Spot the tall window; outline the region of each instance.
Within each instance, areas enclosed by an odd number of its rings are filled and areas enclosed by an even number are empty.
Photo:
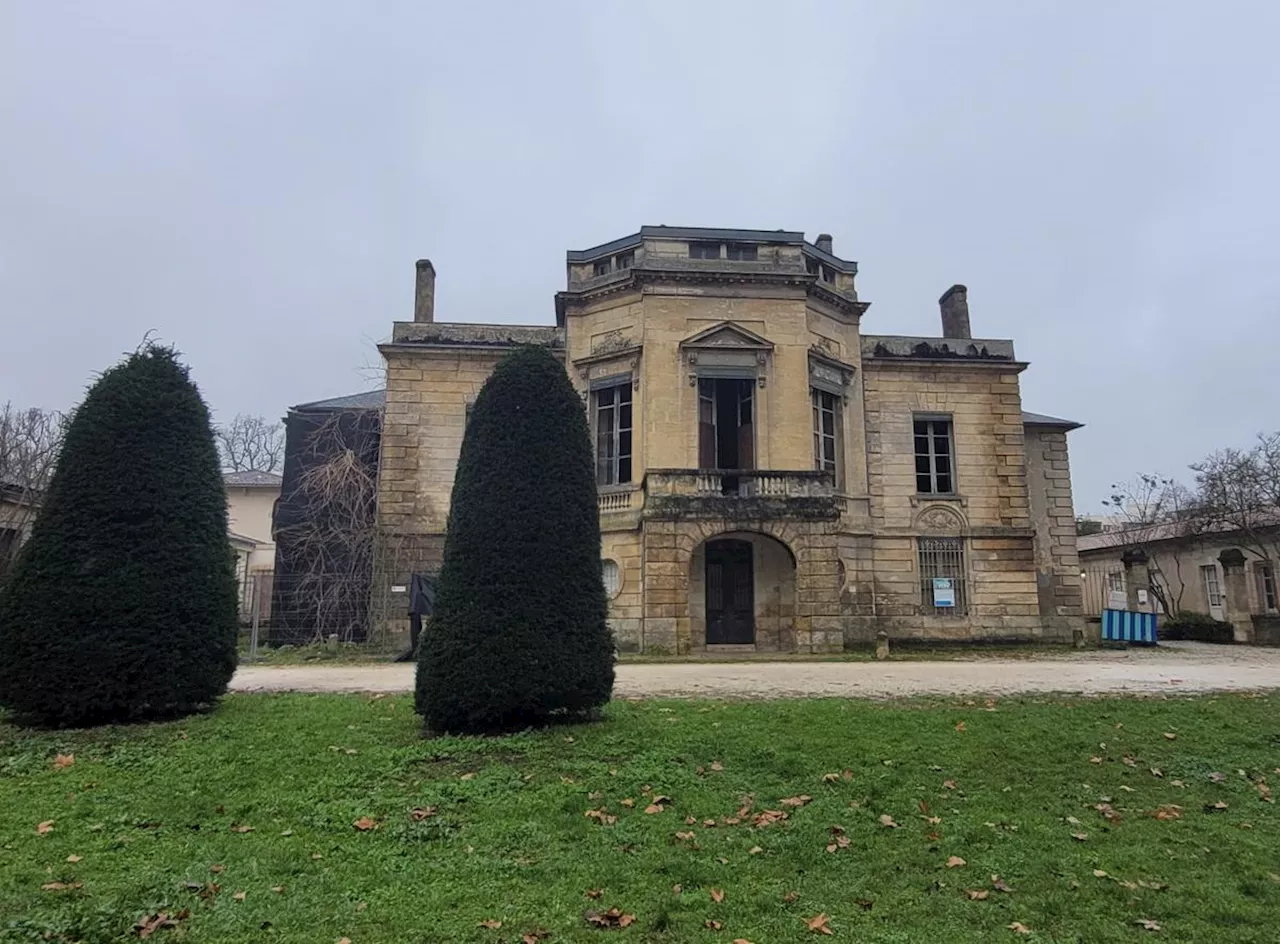
[[[814,388],[812,392],[813,431],[815,468],[820,471],[825,471],[833,473],[837,487],[841,484],[839,467],[840,447],[840,398],[834,394]]]
[[[1217,569],[1216,565],[1208,564],[1200,567],[1205,588],[1207,603],[1212,608],[1217,608],[1223,606],[1223,598]]]
[[[597,390],[593,393],[595,416],[597,471],[597,484],[602,485],[611,485],[631,482],[632,469],[632,384],[629,381]]]
[[[921,601],[924,612],[940,616],[964,616],[967,612],[967,586],[964,553],[964,543],[962,538],[923,537],[918,539],[919,570],[921,581]]]
[[[1257,588],[1258,605],[1263,612],[1270,613],[1275,612],[1280,609],[1274,565],[1269,561],[1257,561],[1253,565]]]
[[[951,420],[943,418],[915,418],[914,423],[914,444],[917,486],[918,494],[950,494],[954,492],[954,480]]]

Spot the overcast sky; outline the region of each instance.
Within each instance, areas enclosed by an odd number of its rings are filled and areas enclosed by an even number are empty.
[[[1280,330],[1280,3],[791,2],[355,2],[0,0],[0,403],[71,407],[93,375],[152,330],[184,351],[217,417],[243,411],[279,417],[290,404],[360,390],[393,320],[411,320],[413,260],[429,256],[438,268],[437,319],[551,324],[567,248],[585,248],[654,223],[832,232],[838,256],[859,260],[866,333],[937,334],[937,296],[954,281],[968,284],[975,336],[1016,339],[1025,408],[1086,422],[1071,438],[1077,512],[1096,510],[1110,482],[1149,469],[1176,473],[1208,451],[1278,427],[1275,367]]]

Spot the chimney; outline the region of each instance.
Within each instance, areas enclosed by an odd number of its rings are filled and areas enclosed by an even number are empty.
[[[967,289],[964,285],[956,284],[947,290],[939,299],[942,325],[942,337],[954,339],[968,339],[972,338],[967,299]]]
[[[429,323],[434,322],[434,297],[436,273],[430,260],[422,259],[416,262],[415,304],[414,309],[414,321]]]
[[[833,254],[833,240],[831,234],[819,234],[814,242],[817,249],[829,254]]]

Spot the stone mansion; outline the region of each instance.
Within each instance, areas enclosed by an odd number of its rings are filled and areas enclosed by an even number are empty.
[[[583,399],[595,445],[604,574],[612,625],[620,650],[677,653],[726,650],[823,652],[870,643],[881,629],[893,639],[1070,641],[1083,618],[1066,434],[1080,424],[1023,411],[1018,378],[1025,368],[1010,341],[972,338],[965,286],[952,286],[940,298],[941,333],[936,338],[863,333],[856,263],[836,256],[830,235],[808,241],[801,232],[647,226],[632,235],[567,255],[567,285],[555,298],[555,325],[476,325],[435,320],[435,268],[418,261],[414,319],[395,323],[390,341],[379,346],[386,363],[377,502],[378,532],[395,584],[439,569],[457,459],[471,403],[498,359],[519,344],[545,345],[558,355]]]

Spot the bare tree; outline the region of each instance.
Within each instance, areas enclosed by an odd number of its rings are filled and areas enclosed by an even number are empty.
[[[18,408],[6,402],[0,409],[0,575],[4,572],[18,547],[24,540],[37,513],[45,490],[51,479],[61,446],[67,419],[62,413],[34,408]]]
[[[242,413],[236,415],[229,424],[221,424],[215,427],[215,435],[224,469],[231,471],[275,472],[283,465],[284,439],[283,424],[268,422],[263,416],[254,416]]]
[[[1203,505],[1221,529],[1237,532],[1242,548],[1262,560],[1276,560],[1280,547],[1280,434],[1259,436],[1259,442],[1247,450],[1230,448],[1217,451],[1193,466]]]
[[[1159,474],[1145,473],[1128,482],[1113,484],[1111,497],[1103,502],[1123,523],[1123,528],[1115,533],[1114,544],[1141,548],[1148,555],[1149,591],[1156,599],[1167,616],[1173,617],[1180,609],[1186,583],[1183,577],[1183,559],[1196,545],[1196,539],[1211,526],[1200,496],[1180,482]],[[1159,554],[1155,554],[1153,544],[1160,542]]]
[[[286,572],[276,571],[276,594],[284,610],[272,617],[286,620],[294,627],[304,627],[312,640],[318,641],[334,633],[345,642],[365,637],[377,546],[377,496],[378,474],[376,449],[370,455],[370,443],[376,444],[376,417],[354,419],[351,414],[335,413],[325,418],[307,437],[301,475],[289,494],[282,497],[281,507],[288,509],[286,521],[278,517],[276,539],[280,554],[288,556]]]

